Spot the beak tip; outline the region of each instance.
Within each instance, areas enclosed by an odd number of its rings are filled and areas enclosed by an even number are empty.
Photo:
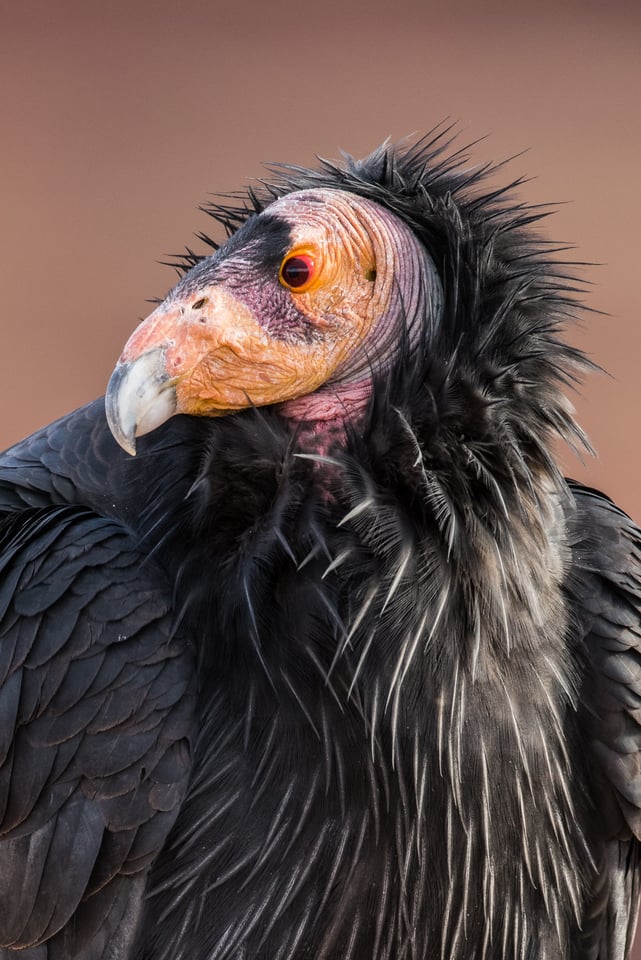
[[[115,438],[123,450],[132,457],[136,457],[136,448],[135,439],[130,442],[128,440]]]

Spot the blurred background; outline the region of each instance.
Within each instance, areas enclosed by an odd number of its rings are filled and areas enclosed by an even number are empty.
[[[130,330],[150,310],[147,299],[163,295],[175,280],[171,269],[159,263],[188,244],[200,249],[193,233],[215,227],[197,208],[211,193],[239,189],[261,173],[261,160],[313,164],[315,154],[335,158],[341,149],[360,156],[385,139],[423,133],[447,117],[458,123],[460,144],[483,138],[471,151],[476,162],[516,156],[501,177],[532,176],[518,191],[531,203],[559,202],[558,212],[542,226],[549,236],[577,247],[570,256],[596,265],[584,268],[592,312],[571,336],[610,373],[589,378],[575,404],[600,458],[581,465],[563,453],[568,473],[605,490],[641,521],[638,367],[641,360],[640,296],[641,6],[636,2],[545,2],[518,4],[400,0],[253,1],[183,0],[179,3],[0,0],[0,234],[1,306],[0,448],[101,393]]]

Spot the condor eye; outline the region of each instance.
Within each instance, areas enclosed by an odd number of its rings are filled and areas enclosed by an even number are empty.
[[[279,274],[279,280],[285,286],[295,291],[302,292],[311,282],[314,278],[315,274],[315,264],[313,258],[306,254],[293,254],[286,258],[282,263]]]

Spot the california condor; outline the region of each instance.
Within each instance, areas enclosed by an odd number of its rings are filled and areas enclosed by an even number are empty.
[[[229,238],[209,256],[186,253],[181,281],[130,336],[105,395],[6,451],[0,464],[0,960],[623,960],[631,947],[639,899],[641,811],[641,532],[605,495],[564,479],[554,458],[554,441],[585,442],[565,394],[589,364],[563,337],[579,308],[572,271],[535,232],[542,213],[514,199],[515,187],[495,190],[440,131],[413,146],[385,144],[363,160],[273,169],[268,182],[209,209]]]

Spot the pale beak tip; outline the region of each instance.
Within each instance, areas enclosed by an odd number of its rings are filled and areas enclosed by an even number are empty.
[[[115,438],[123,450],[132,457],[136,457],[136,446],[135,439],[121,438],[116,438]]]
[[[116,442],[131,456],[136,456],[136,437],[151,432],[177,412],[177,405],[174,383],[169,377],[164,367],[164,350],[157,348],[143,354],[134,361],[118,363],[110,379],[105,396],[105,410],[108,425]]]

